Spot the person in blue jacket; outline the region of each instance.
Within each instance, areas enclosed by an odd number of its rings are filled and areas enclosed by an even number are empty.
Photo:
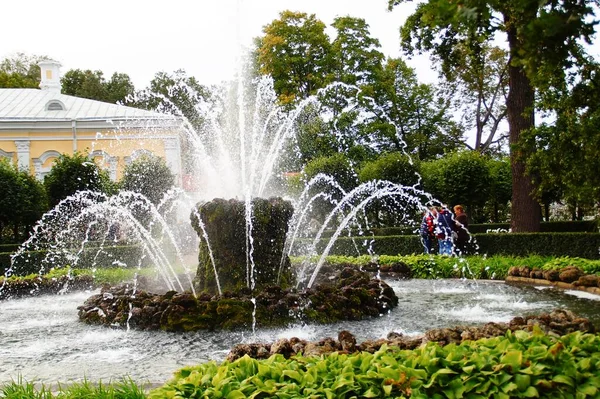
[[[445,207],[438,207],[435,231],[439,246],[439,255],[452,255],[453,251],[453,238],[452,234],[455,229],[455,222],[452,213]]]

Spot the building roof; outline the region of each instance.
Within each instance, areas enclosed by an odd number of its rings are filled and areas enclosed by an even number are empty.
[[[135,108],[61,94],[46,90],[30,89],[0,89],[0,122],[58,121],[87,120],[105,121],[122,120],[174,120],[174,116]]]

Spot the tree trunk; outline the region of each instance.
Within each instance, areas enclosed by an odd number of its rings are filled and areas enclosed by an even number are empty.
[[[511,227],[513,232],[536,232],[540,230],[541,214],[541,209],[539,204],[533,196],[534,185],[530,177],[526,175],[524,158],[528,155],[513,147],[519,143],[522,132],[535,126],[534,113],[534,88],[521,66],[511,64],[509,68],[509,92],[507,102],[507,111],[509,130],[510,155],[512,172],[512,196]],[[509,29],[508,38],[511,54],[515,54],[519,46],[518,38],[514,29]]]

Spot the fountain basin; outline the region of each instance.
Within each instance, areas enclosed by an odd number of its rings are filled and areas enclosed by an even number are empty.
[[[88,292],[75,292],[64,295],[47,295],[15,299],[0,302],[0,359],[0,382],[8,382],[21,376],[25,379],[49,383],[75,381],[81,381],[84,377],[91,381],[117,380],[126,375],[137,381],[161,383],[171,378],[174,371],[182,367],[212,360],[223,361],[235,343],[273,342],[285,338],[297,337],[309,341],[316,341],[329,337],[337,337],[341,330],[351,331],[359,342],[385,338],[392,330],[409,336],[422,334],[431,329],[465,325],[481,325],[488,322],[507,322],[517,316],[547,313],[558,307],[565,308],[591,320],[598,327],[600,323],[600,298],[580,298],[567,291],[561,291],[550,288],[512,286],[500,281],[442,280],[414,280],[386,280],[399,298],[399,305],[382,316],[358,321],[345,321],[324,325],[295,323],[279,328],[259,328],[253,333],[249,330],[200,331],[181,333],[160,332],[109,328],[84,324],[79,321],[77,307],[92,293]]]
[[[201,294],[197,297],[188,292],[180,293],[170,291],[164,294],[152,294],[145,291],[133,291],[132,287],[124,286],[104,289],[98,294],[92,296],[79,308],[79,317],[84,323],[124,327],[146,330],[185,331],[231,329],[250,329],[254,326],[265,327],[283,326],[296,322],[319,323],[329,323],[345,320],[359,320],[384,314],[397,305],[398,299],[391,287],[381,280],[371,278],[368,273],[346,268],[333,278],[330,283],[322,283],[313,288],[299,291],[295,289],[284,289],[278,286],[268,286],[255,293],[248,289],[242,289],[235,292],[226,292],[221,295]]]

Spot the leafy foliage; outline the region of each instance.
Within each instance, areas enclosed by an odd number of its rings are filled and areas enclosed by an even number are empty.
[[[435,398],[480,397],[508,398],[512,397],[585,398],[597,397],[600,367],[599,335],[574,333],[561,337],[546,335],[537,329],[532,333],[520,331],[501,337],[441,346],[433,341],[414,350],[402,350],[384,345],[375,353],[363,352],[351,355],[338,353],[309,357],[298,356],[286,359],[281,355],[275,355],[265,360],[255,360],[246,356],[230,363],[226,361],[220,365],[212,362],[179,370],[172,381],[150,393],[151,398],[182,398],[205,397],[254,398],[271,396],[285,398],[325,397],[330,398],[360,397]]]
[[[262,73],[271,75],[275,81],[274,88],[282,104],[288,104],[298,99],[303,99],[316,92],[319,88],[324,87],[329,69],[330,59],[330,46],[329,39],[325,32],[325,25],[313,14],[309,15],[305,13],[287,11],[283,11],[278,19],[265,26],[263,30],[265,34],[260,41],[258,53],[258,62]]]
[[[155,156],[147,156],[145,155],[135,160],[125,167],[120,184],[121,189],[136,192],[142,194],[155,205],[158,205],[166,192],[174,186],[175,182],[175,176],[162,158]]]
[[[34,55],[30,56],[23,53],[18,53],[14,56],[4,58],[0,63],[0,88],[39,88],[40,81],[41,77],[40,68],[38,64],[40,61],[48,59],[48,57]]]
[[[353,189],[357,184],[357,180],[356,173],[348,159],[344,154],[339,153],[328,157],[323,157],[317,158],[307,163],[303,171],[306,181],[307,181],[321,173],[334,177],[337,182],[347,191]]]
[[[44,184],[48,197],[50,205],[54,206],[67,197],[79,191],[85,190],[98,191],[108,191],[110,188],[110,180],[107,171],[101,169],[83,153],[77,152],[71,156],[67,154],[62,154],[55,162],[51,170],[44,180]]]
[[[145,89],[137,93],[136,106],[146,109],[159,111],[177,116],[185,117],[195,129],[199,129],[202,125],[204,121],[198,108],[204,102],[208,101],[210,97],[208,88],[198,82],[196,78],[192,76],[188,76],[184,69],[179,69],[172,73],[162,72],[156,73],[149,86]]]
[[[457,149],[462,141],[462,132],[452,119],[449,102],[443,97],[433,85],[420,83],[417,78],[416,71],[400,58],[389,59],[381,69],[373,89],[373,97],[376,104],[375,114],[382,114],[374,124],[375,134],[382,148],[398,150],[404,150],[415,155],[420,160],[432,159]]]
[[[511,150],[511,164],[513,172],[512,222],[514,232],[539,231],[540,216],[539,205],[532,193],[534,185],[525,170],[525,161],[531,153],[531,149],[526,147],[516,148],[520,144],[522,133],[534,128],[535,89],[541,89],[542,93],[556,94],[581,71],[585,52],[579,40],[590,43],[597,22],[593,19],[595,0],[576,1],[570,0],[546,2],[515,0],[506,1],[486,0],[470,0],[458,2],[450,2],[443,0],[429,0],[420,4],[401,29],[402,45],[407,53],[430,51],[441,64],[443,71],[449,71],[460,65],[465,58],[464,49],[468,49],[468,55],[481,55],[498,33],[505,34],[509,50],[508,81],[509,89],[506,102]],[[390,9],[408,0],[388,0]]]
[[[117,103],[125,105],[132,105],[135,89],[130,77],[126,74],[115,72],[109,81],[106,80],[102,71],[96,70],[97,71],[75,69],[67,71],[61,79],[62,89],[63,94],[100,101],[112,103]]]
[[[373,180],[386,180],[395,183],[407,186],[412,186],[418,183],[419,179],[417,166],[412,162],[406,154],[399,152],[392,152],[382,155],[375,160],[365,163],[361,168],[359,174],[359,180],[362,182]]]
[[[43,185],[25,171],[20,171],[6,160],[0,160],[0,191],[2,194],[0,197],[0,237],[2,236],[6,227],[10,227],[12,231],[12,239],[16,242],[23,240],[30,229],[47,209],[47,198]]]
[[[469,212],[473,214],[476,207],[481,207],[489,200],[490,187],[492,182],[487,158],[476,152],[468,151],[455,153],[443,158],[422,164],[423,180],[424,188],[435,196],[451,206],[458,204],[466,205]]]

